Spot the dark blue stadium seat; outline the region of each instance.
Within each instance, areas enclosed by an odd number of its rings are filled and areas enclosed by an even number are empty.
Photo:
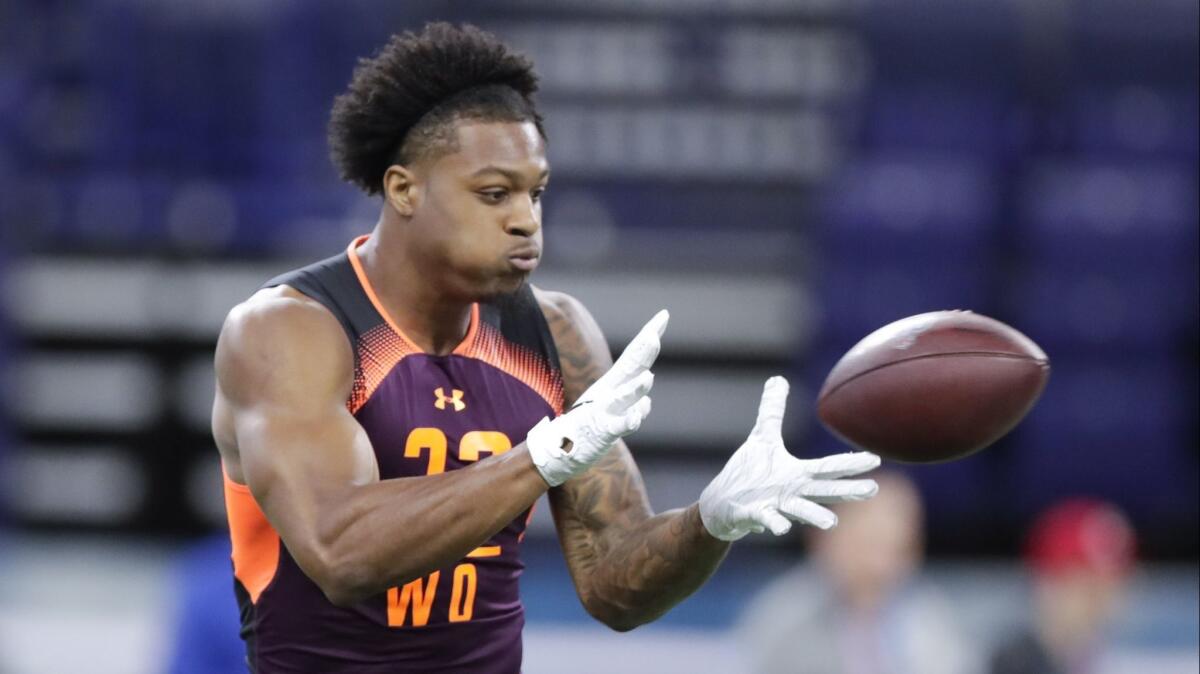
[[[991,172],[978,162],[960,155],[898,153],[869,155],[845,168],[827,189],[821,209],[821,217],[813,223],[814,235],[824,253],[853,264],[884,262],[903,259],[916,266],[968,259],[983,262],[994,242],[995,219],[999,204],[999,194]]]
[[[1018,184],[1016,240],[1020,253],[1041,264],[1079,269],[1118,264],[1125,274],[1130,269],[1158,269],[1188,262],[1194,256],[1197,237],[1196,165],[1157,161],[1118,164],[1113,162],[1095,163],[1063,159],[1034,161]]]
[[[1161,158],[1196,161],[1200,148],[1198,94],[1197,89],[1153,89],[1138,82],[1109,89],[1088,89],[1072,96],[1061,117],[1061,124],[1068,137],[1069,147],[1084,157]]]
[[[964,258],[948,258],[939,264],[911,265],[863,257],[857,260],[823,263],[818,277],[818,297],[822,312],[822,343],[843,345],[848,349],[854,342],[887,323],[913,314],[946,309],[968,309],[983,313],[991,313],[991,282],[987,270],[988,260]]]
[[[1095,357],[1084,360],[1058,359],[1042,400],[1014,434],[1010,482],[1015,503],[1027,513],[1070,493],[1086,493],[1112,498],[1140,514],[1167,514],[1194,500],[1195,454],[1187,450],[1188,415],[1194,414],[1193,402],[1186,396],[1185,377],[1195,376],[1170,359],[1159,356],[1144,358],[1117,351],[1104,358]]]
[[[1190,312],[1187,303],[1194,301],[1194,275],[1190,280],[1182,270],[1161,274],[1151,270],[1142,271],[1113,267],[1108,270],[1096,269],[1085,273],[1045,266],[1015,269],[1005,289],[1003,307],[1014,324],[1033,337],[1050,352],[1129,349],[1141,352],[1164,352],[1172,347],[1182,328],[1186,326]]]
[[[904,149],[955,154],[981,159],[1003,160],[1019,155],[1029,142],[1029,115],[1010,99],[1011,95],[1003,90],[971,90],[941,82],[925,84],[910,84],[901,88],[874,91],[869,97],[863,143],[870,150]]]

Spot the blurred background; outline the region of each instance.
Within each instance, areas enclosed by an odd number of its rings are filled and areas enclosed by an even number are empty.
[[[0,673],[220,671],[183,666],[240,648],[225,540],[219,466],[208,430],[213,342],[226,311],[274,274],[335,253],[375,223],[380,204],[337,180],[323,141],[328,109],[356,63],[396,33],[434,19],[474,22],[499,34],[537,63],[555,178],[545,201],[547,254],[534,282],[573,293],[590,307],[617,350],[659,306],[672,309],[651,419],[631,442],[657,509],[689,505],[747,433],[764,377],[782,371],[792,376],[789,446],[800,457],[842,450],[812,417],[814,392],[835,360],[865,334],[894,319],[928,310],[967,308],[1005,320],[1044,346],[1055,367],[1042,401],[1011,437],[972,458],[945,465],[903,468],[923,501],[927,554],[919,578],[937,586],[979,662],[1035,610],[1021,544],[1037,513],[1068,496],[1091,496],[1118,505],[1137,532],[1138,561],[1094,672],[1197,672],[1198,488],[1198,10],[1196,0],[518,0],[506,2],[286,2],[282,0],[6,0],[0,3],[0,367]],[[754,596],[782,573],[814,574],[804,536],[746,539],[705,589],[654,625],[619,636],[590,621],[577,604],[544,506],[529,537],[523,591],[528,612],[526,672],[750,672],[745,635]]]

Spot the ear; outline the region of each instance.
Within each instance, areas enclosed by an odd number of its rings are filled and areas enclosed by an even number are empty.
[[[386,171],[383,180],[383,194],[386,201],[403,217],[411,217],[415,209],[417,194],[415,177],[411,171],[402,165],[390,165]]]

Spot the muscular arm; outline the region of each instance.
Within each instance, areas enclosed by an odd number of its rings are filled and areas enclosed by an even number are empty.
[[[704,528],[696,505],[655,515],[651,510],[638,468],[625,444],[619,440],[615,447],[587,472],[549,491],[549,498],[564,554],[582,603],[591,615],[612,628],[623,631],[654,620],[699,588],[721,563],[730,545],[711,537]],[[555,340],[563,372],[567,406],[613,364],[601,331],[584,306],[565,294],[540,291],[536,292]]]
[[[523,443],[508,452],[463,469],[432,476],[381,480],[368,436],[345,406],[353,379],[353,354],[338,322],[322,306],[287,288],[265,290],[229,314],[215,354],[218,386],[214,410],[214,433],[230,478],[245,483],[295,559],[334,604],[347,605],[460,559],[528,508],[548,487],[534,466]]]

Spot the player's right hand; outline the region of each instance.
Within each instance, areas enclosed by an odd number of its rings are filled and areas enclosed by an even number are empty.
[[[660,339],[669,320],[669,313],[664,309],[657,313],[640,331],[609,370],[585,391],[570,410],[554,419],[544,418],[528,432],[526,444],[535,465],[549,486],[556,486],[583,472],[611,449],[618,439],[637,430],[651,410],[651,401],[648,394],[653,384],[653,375],[650,370],[661,348]]]

